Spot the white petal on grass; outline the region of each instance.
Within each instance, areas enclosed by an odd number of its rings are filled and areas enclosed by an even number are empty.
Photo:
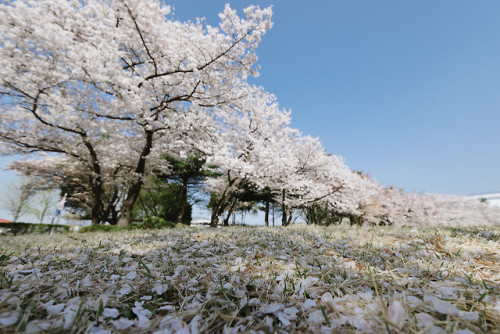
[[[119,311],[117,309],[113,308],[105,308],[103,311],[102,316],[106,318],[112,318],[114,319],[118,317],[119,315]]]
[[[312,312],[311,312],[308,317],[308,322],[315,324],[319,324],[326,320],[325,319],[321,310],[316,310]]]
[[[369,301],[373,300],[373,291],[371,290],[364,290],[366,291],[361,291],[356,293],[357,297],[358,296],[364,300]]]
[[[328,305],[332,307],[335,307],[335,303],[333,299],[333,295],[329,292],[327,292],[323,294],[321,298],[321,302],[326,305]]]
[[[248,303],[251,306],[255,306],[261,304],[261,301],[257,298],[253,298],[249,300]]]
[[[370,327],[368,323],[364,318],[363,315],[355,314],[357,315],[349,316],[348,317],[348,322],[349,324],[357,329],[361,330],[365,332],[371,332]]]
[[[16,324],[17,320],[18,322],[19,313],[17,312],[7,312],[0,314],[0,325],[5,326],[10,326]]]
[[[478,320],[479,316],[479,312],[469,312],[460,310],[455,306],[448,302],[442,300],[433,296],[424,296],[424,301],[430,303],[435,311],[443,314],[447,314],[459,317],[462,319],[470,321],[474,321]]]
[[[391,318],[392,322],[398,326],[402,326],[405,321],[407,317],[406,313],[401,302],[397,301],[393,301],[389,307],[388,309],[389,315]]]
[[[92,280],[90,275],[86,275],[81,281],[81,285],[85,287],[89,287],[94,285],[94,282]]]
[[[458,298],[457,293],[457,289],[453,287],[445,286],[437,286],[436,289],[436,291],[440,293],[444,298]]]
[[[132,308],[131,309],[134,314],[136,314],[139,319],[143,318],[147,318],[146,319],[152,316],[152,314],[150,310],[146,309],[143,308],[142,302],[135,301],[137,302],[134,303],[134,307]]]
[[[151,320],[148,320],[150,319],[144,317],[140,317],[137,321],[137,327],[143,329],[143,330],[149,328],[151,325]]]
[[[75,319],[78,308],[78,306],[76,305],[69,305],[64,311],[64,323],[63,328],[66,329],[66,330],[71,328]]]
[[[168,288],[167,284],[163,283],[155,283],[152,289],[152,291],[156,293],[157,295],[161,295],[167,291],[168,289]]]
[[[287,308],[283,311],[285,314],[292,315],[296,315],[298,313],[298,309],[295,307],[290,307],[288,308]]]
[[[498,300],[495,304],[492,309],[498,312],[499,314],[500,312],[500,300]]]
[[[152,334],[173,334],[171,333],[173,332],[168,329],[164,329],[166,328],[162,329],[152,332],[154,333]]]
[[[246,292],[245,291],[240,289],[236,289],[235,292],[235,296],[238,298],[244,298],[246,296]]]
[[[200,320],[202,320],[202,318],[201,314],[197,314],[191,321],[189,324],[190,329],[191,331],[191,333],[199,333],[200,325]]]
[[[111,323],[116,329],[121,330],[127,329],[131,327],[134,323],[134,321],[122,317],[121,319],[111,321]]]
[[[189,329],[187,325],[180,319],[175,315],[170,315],[161,319],[159,323],[159,327],[162,328],[172,331],[174,333],[178,333],[185,332],[187,329],[187,333],[189,333]]]
[[[306,299],[304,303],[304,308],[307,309],[313,308],[317,306],[316,302],[315,301],[315,300],[310,299]]]
[[[272,303],[272,304],[261,307],[260,311],[263,313],[267,314],[274,313],[283,309],[285,305],[277,303]]]
[[[184,327],[176,331],[175,330],[175,334],[192,334],[189,328],[187,326],[185,327]]]
[[[433,334],[446,334],[446,331],[440,327],[436,326],[431,326],[426,333]]]
[[[137,276],[137,275],[136,271],[130,271],[128,274],[127,272],[126,279],[131,280],[135,279]]]
[[[474,332],[468,329],[459,329],[454,331],[454,334],[475,334]]]
[[[244,297],[240,300],[239,307],[240,310],[248,304],[248,301],[246,297]]]
[[[127,283],[125,286],[124,284],[118,292],[121,296],[126,295],[132,291],[132,289]]]
[[[424,302],[429,303],[436,312],[443,314],[449,314],[454,315],[458,313],[458,311],[457,307],[446,301],[444,301],[438,298],[433,296],[425,295],[424,298]]]
[[[287,315],[281,312],[278,314],[278,318],[284,326],[289,326],[291,323],[288,319]]]
[[[110,334],[112,333],[111,330],[102,328],[102,326],[92,326],[87,329],[86,334]]]
[[[378,303],[373,302],[369,304],[365,306],[367,314],[368,313],[377,314],[380,310],[381,308],[379,303]]]
[[[166,305],[162,306],[158,309],[160,310],[171,311],[175,311],[175,306],[171,305]]]
[[[473,321],[477,321],[479,318],[479,313],[474,311],[474,312],[459,311],[457,315],[460,318],[464,320]]]
[[[407,297],[406,298],[407,304],[411,307],[416,307],[422,304],[422,300],[417,297],[413,296],[409,296]]]
[[[266,326],[270,329],[273,329],[273,325],[274,321],[272,317],[267,316],[264,318],[264,322]]]
[[[354,261],[348,261],[344,263],[344,268],[349,269],[356,269],[356,262]]]
[[[307,289],[319,281],[319,278],[315,277],[307,277],[306,279],[302,279],[297,283],[295,284],[296,288],[297,289],[295,289],[299,296],[301,296],[305,293]]]
[[[47,312],[52,316],[59,315],[64,309],[66,305],[67,304],[57,304],[55,305],[51,305],[46,307]]]
[[[27,324],[25,333],[40,333],[49,331],[51,327],[51,321],[45,320],[33,320]]]
[[[138,319],[137,322],[137,326],[142,329],[146,328],[150,326],[150,322],[149,318],[152,316],[152,312],[150,310],[146,309],[143,308],[143,302],[140,302],[136,301],[133,308],[131,309],[133,313],[137,315]]]
[[[280,284],[278,284],[274,287],[273,291],[273,295],[277,297],[282,295],[284,290],[284,287],[281,282]]]
[[[344,315],[340,315],[339,317],[335,317],[334,319],[330,320],[331,324],[333,328],[337,328],[343,326],[347,324],[349,319],[348,318],[348,317]]]
[[[426,313],[419,313],[415,315],[417,322],[418,327],[421,328],[429,328],[433,325],[434,321],[434,318],[430,315]]]

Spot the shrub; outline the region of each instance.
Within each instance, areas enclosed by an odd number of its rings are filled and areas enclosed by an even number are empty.
[[[151,229],[168,228],[172,228],[176,226],[176,224],[172,222],[166,220],[160,217],[150,216],[146,217],[142,223],[134,223],[130,225],[125,227],[121,227],[114,225],[105,225],[103,224],[86,226],[79,230],[80,233],[95,232],[111,232],[123,230]]]
[[[41,234],[60,233],[69,232],[70,226],[65,225],[43,224],[35,224],[16,222],[11,223],[4,223],[0,224],[0,234],[5,235],[11,235],[34,234]]]
[[[127,229],[123,227],[119,227],[115,225],[111,225],[97,224],[98,225],[93,225],[82,227],[79,231],[80,233],[93,232],[111,232],[125,229]]]
[[[154,216],[149,216],[144,219],[142,224],[142,228],[148,229],[161,228],[171,228],[175,227],[176,224],[172,222],[166,220],[160,217]]]

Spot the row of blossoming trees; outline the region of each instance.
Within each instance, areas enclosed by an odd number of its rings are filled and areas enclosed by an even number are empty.
[[[204,188],[211,193],[212,225],[216,225],[221,217],[228,217],[242,201],[263,202],[267,225],[270,203],[281,207],[282,225],[289,225],[292,215],[299,210],[313,223],[322,223],[345,217],[355,221],[417,222],[461,219],[465,217],[482,222],[494,221],[499,216],[487,206],[446,197],[408,194],[392,188],[385,188],[361,174],[351,171],[339,157],[326,153],[319,141],[290,127],[290,113],[278,107],[275,96],[248,82],[247,78],[258,76],[255,51],[262,37],[271,26],[271,8],[247,7],[242,18],[227,5],[221,14],[218,28],[201,22],[182,22],[172,19],[170,7],[157,0],[17,0],[0,5],[0,127],[1,153],[28,155],[31,159],[15,161],[10,167],[56,187],[72,188],[70,201],[88,209],[93,225],[108,221],[125,227],[131,222],[134,206],[143,190],[151,186],[155,175],[173,174],[173,161],[196,160],[203,162],[199,169],[213,171],[204,181]]]

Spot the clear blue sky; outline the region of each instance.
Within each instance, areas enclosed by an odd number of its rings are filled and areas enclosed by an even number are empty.
[[[410,191],[444,193],[464,195],[500,191],[500,1],[419,0],[405,1],[310,0],[306,2],[293,0],[245,1],[231,1],[231,6],[240,10],[248,4],[274,5],[273,29],[265,36],[257,52],[262,74],[255,82],[276,95],[282,107],[292,110],[293,125],[305,133],[320,137],[325,148],[331,153],[343,156],[351,169],[367,171],[383,184],[392,184]],[[212,0],[174,0],[175,18],[183,20],[205,17],[212,26],[218,23],[217,14],[228,1]]]
[[[310,0],[306,2],[289,0],[259,1],[230,1],[232,7],[240,9],[249,4],[274,5],[274,27],[264,38],[257,52],[262,75],[256,81],[277,96],[281,105],[292,110],[293,126],[320,138],[328,151],[343,156],[352,169],[367,171],[382,183],[396,185],[409,191],[451,193],[462,195],[500,191],[500,1],[415,0],[405,1]],[[227,1],[211,0],[173,0],[176,18],[183,20],[203,16],[213,25],[217,22],[217,14]]]

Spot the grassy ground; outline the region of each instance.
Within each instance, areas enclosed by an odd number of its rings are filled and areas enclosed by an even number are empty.
[[[98,233],[0,237],[0,332],[36,331],[85,333],[134,332],[182,333],[213,332],[307,332],[466,333],[500,332],[500,228],[451,229],[447,228],[383,227],[378,228],[341,226],[323,227],[296,226],[289,228],[236,227],[220,229],[200,228],[183,228],[152,231],[126,231],[104,234]]]

